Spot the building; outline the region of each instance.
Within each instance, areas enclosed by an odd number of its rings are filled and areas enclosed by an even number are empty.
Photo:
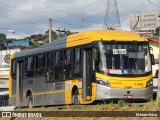
[[[32,44],[29,40],[25,39],[15,39],[17,40],[6,41],[5,46],[11,48],[16,48],[19,47],[17,48],[22,47],[28,47]]]
[[[9,85],[9,72],[10,58],[11,54],[12,54],[16,52],[21,52],[19,51],[27,49],[31,43],[26,39],[21,39],[17,40],[9,40],[2,43],[1,41],[0,46],[0,92],[4,91],[8,91]]]
[[[143,13],[131,14],[129,17],[130,27],[131,31],[134,31],[138,33],[143,33],[143,34],[147,33],[148,34],[152,34],[159,25],[158,13],[154,12],[145,12],[147,13]],[[137,23],[138,21],[138,25]]]
[[[151,48],[152,46],[153,52],[155,59],[158,59],[159,53],[159,38],[157,37],[150,37],[152,38],[148,38],[150,45]]]
[[[10,58],[11,54],[13,54],[13,53],[21,51],[21,49],[20,48],[16,48],[16,49],[0,50],[0,92],[4,91],[8,91],[9,85],[9,72]]]

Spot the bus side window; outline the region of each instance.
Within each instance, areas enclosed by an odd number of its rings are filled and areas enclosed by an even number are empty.
[[[8,104],[9,96],[10,95],[4,95],[3,107],[4,106],[8,106],[9,102]]]
[[[45,55],[39,55],[37,56],[36,57],[36,76],[43,76],[44,74],[45,60]]]
[[[68,50],[64,52],[63,61],[63,77],[64,81],[66,79],[71,79],[71,50]]]
[[[55,80],[62,80],[62,52],[56,52],[55,55]]]
[[[0,107],[3,106],[8,106],[9,104],[9,95],[7,94],[1,94],[0,97]]]
[[[25,75],[23,76],[28,77],[33,77],[34,75],[34,57],[27,57],[29,58],[25,58]]]
[[[74,67],[73,74],[74,78],[82,77],[81,76],[81,71],[82,73],[81,68],[81,53],[80,48],[76,48],[74,51]]]
[[[3,105],[3,95],[0,95],[0,107],[4,106]]]
[[[54,65],[53,67],[54,63],[54,53],[48,53],[46,56],[47,61],[46,70],[46,82],[50,82],[54,80],[54,70],[53,72],[54,68]]]
[[[16,63],[15,59],[12,59],[12,63],[11,74],[12,78],[15,78],[16,76]]]

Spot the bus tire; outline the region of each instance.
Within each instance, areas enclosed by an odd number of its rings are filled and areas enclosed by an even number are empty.
[[[28,95],[30,96],[27,96],[28,106],[28,108],[33,108],[33,100],[32,95]]]
[[[80,104],[79,97],[79,93],[77,88],[74,92],[73,97],[72,95],[73,100],[73,104],[76,105]]]

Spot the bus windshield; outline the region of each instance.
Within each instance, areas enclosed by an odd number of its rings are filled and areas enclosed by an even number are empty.
[[[151,72],[151,63],[148,44],[147,42],[101,42],[100,45],[100,57],[101,57],[99,66],[100,70],[101,71],[106,74],[125,75],[140,75],[145,74],[149,72]]]

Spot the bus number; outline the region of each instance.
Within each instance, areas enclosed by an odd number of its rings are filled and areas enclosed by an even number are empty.
[[[135,83],[135,86],[143,86],[143,83]]]

